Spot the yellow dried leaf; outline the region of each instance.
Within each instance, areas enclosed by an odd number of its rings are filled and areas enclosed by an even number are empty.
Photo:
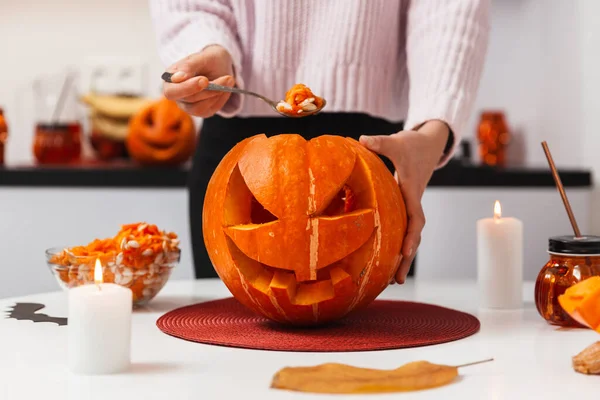
[[[361,368],[335,363],[329,363],[311,367],[285,367],[274,376],[271,387],[279,389],[315,393],[346,394],[363,393],[398,392],[421,390],[438,387],[451,383],[458,375],[458,367],[434,364],[426,361],[416,361],[404,365],[394,370],[382,370]]]

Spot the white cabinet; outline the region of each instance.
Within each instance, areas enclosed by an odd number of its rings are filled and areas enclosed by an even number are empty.
[[[53,290],[59,287],[45,264],[44,249],[54,246],[84,244],[95,238],[114,235],[121,224],[144,221],[156,224],[162,229],[174,231],[181,237],[182,256],[181,263],[172,275],[172,279],[193,278],[193,272],[188,215],[188,198],[185,188],[159,189],[55,188],[0,187],[0,247],[1,261],[0,298]],[[432,187],[427,190],[423,200],[427,221],[417,258],[416,277],[429,279],[476,278],[476,244],[475,223],[477,219],[491,216],[494,200],[501,200],[504,215],[520,218],[524,221],[525,255],[524,275],[526,279],[533,279],[546,260],[547,238],[554,235],[569,234],[571,229],[559,196],[555,188],[524,189],[488,188],[484,189]],[[586,232],[589,228],[591,195],[589,189],[569,189],[568,193],[582,232]]]
[[[193,278],[193,272],[188,219],[187,193],[183,188],[167,189],[53,188],[0,187],[0,247],[1,261],[0,298],[46,291],[58,290],[58,284],[46,265],[44,252],[48,247],[85,244],[95,238],[114,236],[122,224],[144,221],[155,224],[162,229],[176,232],[180,236],[182,252],[180,265],[174,270],[171,279]]]
[[[503,215],[522,219],[524,226],[524,279],[534,279],[548,258],[547,251],[548,238],[552,236],[574,234],[559,194],[554,187],[540,188],[520,188],[516,189],[504,188],[460,188],[432,187],[427,189],[423,199],[423,205],[427,221],[422,237],[422,241],[417,257],[415,277],[426,279],[476,278],[476,220],[493,216],[493,207],[495,199],[501,202]],[[591,217],[591,188],[567,188],[567,194],[582,233],[589,232]]]

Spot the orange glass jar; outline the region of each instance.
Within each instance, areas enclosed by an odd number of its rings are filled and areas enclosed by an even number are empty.
[[[96,131],[92,130],[90,137],[90,142],[92,147],[95,151],[99,160],[112,160],[118,158],[127,158],[128,154],[124,141],[113,140]]]
[[[504,113],[499,111],[486,111],[481,114],[477,135],[479,144],[479,155],[482,162],[486,165],[504,167],[506,164],[506,147],[510,140],[510,135]]]
[[[66,164],[79,161],[81,154],[81,127],[79,123],[74,123],[64,124],[38,124],[36,127],[33,148],[34,155],[38,163],[43,164]]]
[[[4,165],[4,160],[5,146],[8,135],[8,126],[2,108],[0,108],[0,165]]]
[[[579,238],[572,236],[560,236],[550,238],[548,251],[550,256],[549,260],[539,273],[535,285],[535,304],[540,315],[551,324],[568,327],[583,327],[574,320],[563,310],[558,301],[558,297],[562,294],[571,286],[583,280],[593,276],[600,276],[600,237],[594,236],[586,236]]]

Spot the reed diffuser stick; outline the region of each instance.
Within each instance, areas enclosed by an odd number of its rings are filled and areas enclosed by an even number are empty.
[[[569,202],[561,180],[559,176],[547,143],[543,140],[542,146],[549,164],[555,183],[563,201],[565,207],[576,238],[580,238],[581,234],[571,207]]]
[[[55,124],[58,124],[61,115],[67,98],[69,94],[70,89],[72,82],[74,79],[74,73],[71,71],[66,74],[65,79],[61,88],[61,91],[57,102],[55,106],[52,118],[52,122]]]

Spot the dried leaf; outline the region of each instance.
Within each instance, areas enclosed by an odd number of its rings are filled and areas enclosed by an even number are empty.
[[[572,358],[573,368],[578,372],[585,374],[600,374],[600,341],[599,341],[589,346],[581,352]]]
[[[382,370],[361,368],[335,363],[324,364],[312,367],[287,367],[279,371],[274,377],[271,387],[281,389],[304,392],[345,394],[360,393],[399,392],[420,390],[438,387],[451,383],[458,375],[458,367],[433,364],[426,361],[416,361],[404,365],[394,370]]]

